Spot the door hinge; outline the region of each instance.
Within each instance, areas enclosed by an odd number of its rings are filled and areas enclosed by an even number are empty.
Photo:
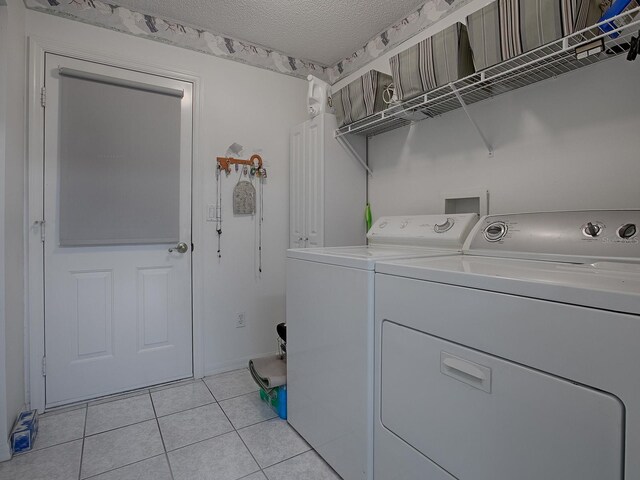
[[[41,88],[41,105],[43,108],[46,107],[46,89],[43,85]]]
[[[45,241],[45,221],[43,220],[39,221],[35,221],[33,225],[40,228],[41,242],[44,243]]]
[[[46,356],[43,356],[42,359],[42,376],[46,376]]]

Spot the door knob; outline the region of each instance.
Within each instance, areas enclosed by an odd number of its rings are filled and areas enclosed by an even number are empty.
[[[188,245],[184,242],[180,242],[177,246],[169,249],[168,251],[171,253],[175,251],[182,254],[187,252],[188,250]]]

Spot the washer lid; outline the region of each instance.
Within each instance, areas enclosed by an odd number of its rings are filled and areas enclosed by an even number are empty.
[[[368,270],[374,270],[376,262],[383,260],[390,260],[408,258],[429,257],[460,254],[454,250],[438,249],[410,246],[386,245],[369,245],[369,246],[293,249],[287,250],[287,257],[314,262]]]
[[[376,263],[376,272],[386,274],[522,296],[634,314],[640,314],[640,265],[609,262],[599,262],[591,264],[576,264],[463,255],[446,257],[388,261]]]

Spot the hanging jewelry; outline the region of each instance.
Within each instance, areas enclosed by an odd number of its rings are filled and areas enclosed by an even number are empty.
[[[221,246],[222,224],[222,193],[221,170],[220,165],[218,165],[216,169],[216,184],[217,194],[216,217],[216,229],[218,241],[218,246],[217,253],[219,260],[221,257]]]

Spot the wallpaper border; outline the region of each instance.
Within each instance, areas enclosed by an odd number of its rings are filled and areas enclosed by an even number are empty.
[[[377,35],[361,48],[332,66],[328,66],[294,57],[282,52],[228,36],[184,25],[172,20],[145,14],[111,3],[100,0],[24,0],[25,6],[32,10],[47,13],[143,38],[152,40],[239,62],[304,79],[310,74],[333,84],[344,78],[414,36],[443,18],[448,14],[474,0],[428,0],[415,11]]]
[[[234,38],[187,26],[172,20],[140,13],[118,5],[97,0],[24,0],[26,7],[32,10],[47,13],[120,32],[184,48],[301,78],[305,78],[310,74],[328,81],[328,67],[320,64],[296,58],[279,51]]]

